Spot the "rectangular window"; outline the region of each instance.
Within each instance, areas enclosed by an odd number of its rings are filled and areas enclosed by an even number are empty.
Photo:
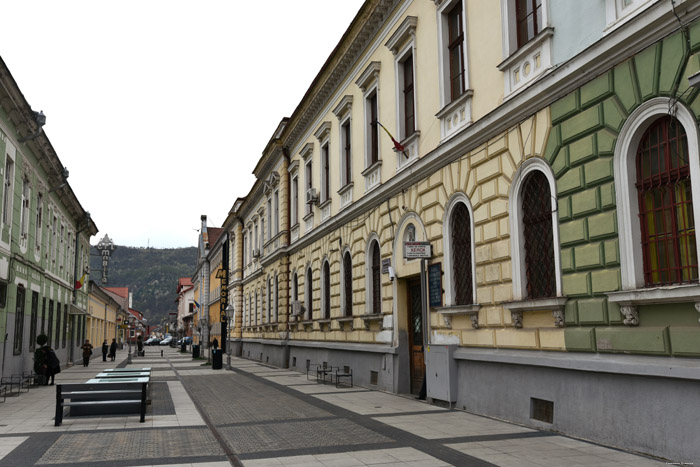
[[[379,161],[379,136],[377,120],[378,122],[378,104],[377,93],[376,91],[367,99],[367,103],[369,112],[369,126],[368,130],[369,136],[369,154],[368,167]]]
[[[448,27],[449,31],[448,36],[449,61],[450,67],[450,92],[451,100],[458,98],[465,90],[464,33],[463,25],[464,23],[462,3],[460,1],[455,4],[448,14]]]
[[[348,119],[341,125],[341,151],[342,171],[341,169],[342,183],[343,187],[351,183],[352,179],[352,171],[351,173],[352,165],[351,142],[350,120]]]
[[[65,226],[61,224],[60,228],[59,247],[58,251],[59,261],[59,269],[63,269],[64,265],[64,260],[66,251],[65,250],[65,245],[64,241],[65,237]]]
[[[68,305],[64,305],[63,308],[63,318],[62,339],[62,348],[66,347],[67,338],[68,320]]]
[[[25,288],[21,285],[17,287],[16,308],[15,319],[14,342],[13,354],[18,355],[22,353],[24,323],[25,315]]]
[[[20,244],[26,248],[27,244],[29,225],[29,215],[30,193],[30,188],[28,179],[23,179],[21,202],[20,219]]]
[[[254,242],[255,242],[254,247],[256,249],[258,249],[259,245],[259,234],[257,221],[254,225],[254,237],[255,235]]]
[[[35,243],[37,252],[39,252],[41,247],[42,239],[42,233],[43,211],[43,197],[41,193],[37,193],[37,198],[36,220],[35,231]]]
[[[313,188],[312,183],[312,162],[310,158],[305,166],[305,173],[306,185],[307,191]],[[311,204],[307,202],[306,204],[305,213],[307,214],[311,213]]]
[[[268,240],[271,240],[274,234],[273,229],[272,214],[272,199],[268,199],[267,203],[268,232]]]
[[[45,334],[46,330],[45,328],[46,316],[46,298],[42,298],[42,304],[41,325],[41,334]]]
[[[402,86],[403,103],[402,107],[403,113],[403,132],[402,137],[405,138],[411,135],[415,132],[415,106],[414,83],[414,67],[412,54],[408,54],[401,64],[403,81]]]
[[[279,193],[277,190],[274,192],[273,199],[273,203],[274,211],[273,209],[274,221],[274,233],[276,236],[279,232]]]
[[[32,291],[31,312],[30,328],[29,341],[29,346],[30,350],[33,348],[36,342],[37,333],[39,296],[39,292]]]
[[[292,177],[292,188],[291,219],[291,225],[293,226],[298,223],[298,203],[299,199],[298,186],[298,176]]]
[[[53,300],[49,300],[49,311],[48,320],[47,333],[46,333],[48,338],[47,343],[50,345],[52,339],[53,333],[53,315],[54,305]]]
[[[542,0],[516,0],[516,14],[517,36],[517,46],[520,48],[536,36],[540,32],[542,24]]]
[[[330,195],[330,164],[329,149],[328,142],[322,146],[321,151],[322,177],[321,203],[328,200]]]
[[[2,219],[3,225],[7,225],[9,223],[11,211],[12,186],[13,166],[13,161],[9,157],[9,155],[6,156],[5,173],[4,179],[3,202],[3,208]]]
[[[0,280],[0,308],[6,308],[7,304],[7,283],[5,282],[1,282]]]
[[[58,349],[60,345],[61,329],[61,323],[62,325],[61,316],[61,304],[57,302],[56,307],[56,328],[55,343],[54,345],[55,349]]]

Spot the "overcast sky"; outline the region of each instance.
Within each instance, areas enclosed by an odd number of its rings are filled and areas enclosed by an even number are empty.
[[[221,226],[236,197],[245,196],[255,180],[251,172],[281,119],[291,114],[364,1],[360,0],[212,0],[200,1],[160,0],[120,1],[71,0],[23,0],[4,3],[1,8],[0,53],[32,108],[47,115],[45,130],[62,163],[70,172],[69,182],[84,209],[90,212],[100,231],[90,243],[94,244],[106,234],[118,245],[169,248],[196,245],[201,214],[208,214],[210,226]]]

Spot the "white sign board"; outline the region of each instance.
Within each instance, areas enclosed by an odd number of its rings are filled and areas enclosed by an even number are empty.
[[[421,258],[429,259],[431,256],[431,247],[430,242],[404,242],[404,258],[408,259]]]

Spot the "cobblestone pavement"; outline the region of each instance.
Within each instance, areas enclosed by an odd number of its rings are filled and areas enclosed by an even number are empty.
[[[348,466],[446,466],[563,467],[574,466],[621,467],[667,465],[664,462],[583,441],[454,410],[445,409],[408,398],[359,387],[338,389],[307,380],[306,375],[244,359],[232,359],[232,370],[213,370],[203,362],[169,348],[147,348],[146,357],[135,358],[130,367],[152,367],[151,403],[145,423],[139,423],[138,416],[65,417],[61,427],[54,427],[55,388],[49,386],[33,388],[0,404],[0,466],[17,467],[39,465],[115,467],[157,465],[209,467],[237,466],[258,467],[289,465],[315,467]],[[84,382],[103,369],[115,367],[115,362],[93,361],[88,369],[81,366],[65,370],[57,376],[56,383]]]

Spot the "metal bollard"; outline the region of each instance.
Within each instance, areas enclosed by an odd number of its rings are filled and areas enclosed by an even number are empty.
[[[163,350],[161,350],[161,357],[163,357]]]

